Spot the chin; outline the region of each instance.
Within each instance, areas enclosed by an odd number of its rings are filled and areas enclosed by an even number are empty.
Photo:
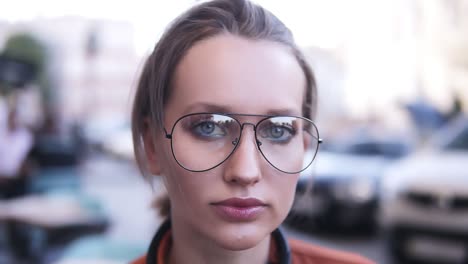
[[[250,230],[243,230],[247,232],[242,232],[242,230],[237,230],[237,232],[220,233],[217,241],[219,245],[223,248],[227,250],[237,251],[246,250],[254,247],[261,243],[264,239],[270,236],[271,232],[262,232]]]
[[[252,248],[258,245],[263,240],[260,238],[256,239],[248,238],[235,238],[234,240],[226,241],[221,241],[220,243],[222,248],[227,249],[225,250],[238,251],[247,250]]]

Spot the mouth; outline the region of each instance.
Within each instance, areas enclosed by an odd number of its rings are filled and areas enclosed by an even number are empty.
[[[212,203],[215,212],[224,219],[230,222],[245,222],[252,221],[256,219],[262,215],[266,209],[267,204],[258,199],[254,198],[231,198],[218,202]]]

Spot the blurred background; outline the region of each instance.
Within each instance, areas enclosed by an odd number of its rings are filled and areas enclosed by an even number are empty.
[[[283,226],[289,235],[318,244],[359,253],[381,263],[468,263],[468,257],[468,66],[468,0],[367,0],[291,1],[255,0],[274,13],[289,26],[313,67],[319,84],[319,110],[316,121],[325,142],[312,166],[301,174],[294,205]],[[156,181],[154,190],[140,178],[133,156],[129,118],[132,94],[143,62],[170,21],[198,1],[190,0],[156,1],[137,0],[129,1],[33,1],[19,0],[2,4],[0,15],[0,264],[45,263],[63,264],[78,263],[125,263],[144,253],[160,221],[150,202],[162,192],[162,184]]]

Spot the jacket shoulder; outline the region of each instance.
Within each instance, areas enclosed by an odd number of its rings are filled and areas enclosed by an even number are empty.
[[[314,263],[329,264],[374,264],[376,263],[359,255],[331,249],[325,248],[318,246],[302,241],[293,239],[288,240],[290,246],[291,252],[292,264],[310,264]]]
[[[146,264],[146,256],[143,256],[137,259],[132,261],[130,264]]]

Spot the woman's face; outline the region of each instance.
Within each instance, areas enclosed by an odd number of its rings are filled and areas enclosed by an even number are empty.
[[[239,145],[230,158],[214,169],[204,172],[191,172],[184,169],[177,164],[172,154],[169,140],[162,137],[158,139],[154,157],[150,159],[154,172],[163,176],[171,202],[171,215],[173,223],[184,236],[194,238],[203,243],[231,250],[240,250],[250,248],[260,243],[284,220],[292,204],[298,174],[286,174],[275,169],[265,160],[257,148],[252,125],[245,125]],[[284,46],[274,42],[249,40],[236,36],[225,34],[202,41],[192,47],[177,67],[174,77],[171,95],[165,109],[165,129],[170,132],[177,119],[184,115],[199,112],[221,112],[251,114],[285,114],[302,116],[301,112],[305,86],[305,78],[301,68],[290,50]],[[237,117],[240,122],[257,123],[259,117]]]

